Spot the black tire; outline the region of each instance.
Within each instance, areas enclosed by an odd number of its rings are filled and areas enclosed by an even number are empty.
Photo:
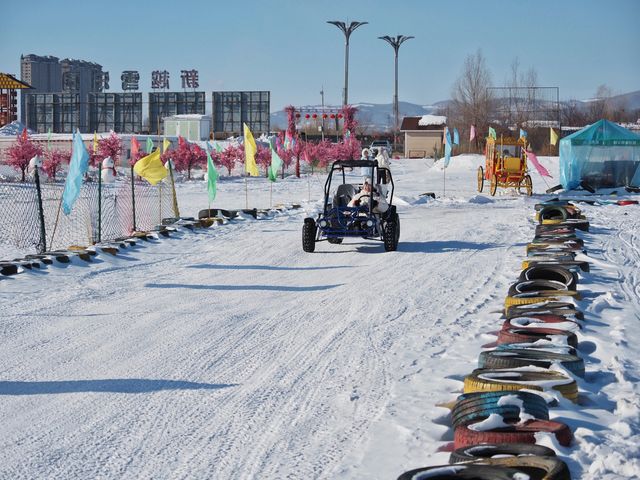
[[[575,307],[572,303],[562,302],[550,302],[542,306],[533,304],[529,305],[510,306],[505,314],[507,319],[538,314],[542,314],[565,315],[574,316],[579,319],[584,319],[583,313],[575,308]]]
[[[568,290],[575,290],[577,287],[578,275],[560,266],[542,266],[531,266],[522,271],[520,275],[520,281],[539,280],[546,280],[559,281],[566,285]]]
[[[560,281],[536,279],[537,280],[519,281],[511,285],[508,291],[508,297],[525,297],[536,296],[535,294],[546,292],[558,292],[558,295],[566,295],[570,292],[566,285]]]
[[[546,480],[571,480],[570,472],[566,464],[561,460],[556,457],[542,456],[530,456],[525,455],[511,458],[501,458],[481,460],[477,463],[484,465],[506,468],[512,468],[524,473],[527,478],[540,478]]]
[[[204,209],[199,211],[198,215],[198,219],[209,218],[218,216],[218,209]]]
[[[513,468],[496,467],[487,465],[465,464],[453,465],[423,467],[405,472],[399,476],[397,480],[414,480],[422,478],[427,478],[431,480],[450,480],[459,478],[461,479],[484,480],[511,480],[518,478],[517,474],[522,474],[523,472]],[[432,471],[437,470],[437,472]]]
[[[522,420],[521,412],[541,420],[548,420],[549,416],[548,407],[538,408],[525,405],[522,409],[516,405],[496,405],[491,407],[481,406],[468,408],[464,410],[455,410],[452,414],[452,424],[454,428],[461,426],[479,422],[486,419],[492,414],[498,414],[506,421],[510,421],[517,422]]]
[[[303,251],[310,253],[313,253],[315,250],[315,244],[317,229],[315,222],[312,218],[305,218],[303,226],[302,235],[302,241]]]
[[[567,210],[563,207],[558,205],[549,205],[541,209],[539,213],[539,220],[541,224],[543,220],[560,220],[564,221],[569,218],[569,214]]]
[[[553,363],[559,363],[574,374],[579,377],[583,378],[585,374],[584,360],[576,355],[563,354],[552,352],[544,352],[532,350],[520,349],[502,349],[498,350],[481,352],[478,361],[478,367],[489,369],[515,368],[532,365],[544,368],[550,368]]]
[[[328,242],[331,244],[342,244],[343,240],[343,238],[328,238]]]
[[[541,445],[533,444],[519,444],[514,443],[510,444],[489,444],[464,447],[458,449],[451,453],[449,463],[465,462],[484,459],[492,459],[492,457],[498,455],[502,456],[507,455],[511,455],[515,457],[523,456],[556,457],[556,452],[552,449]]]
[[[385,251],[393,251],[397,250],[399,240],[400,228],[399,217],[396,212],[384,225],[383,230],[383,235],[384,245]]]

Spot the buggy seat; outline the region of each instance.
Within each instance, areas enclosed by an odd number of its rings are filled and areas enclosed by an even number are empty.
[[[346,207],[351,199],[356,195],[356,187],[351,184],[342,184],[338,186],[338,187],[334,196],[332,205],[335,207]]]
[[[518,173],[522,172],[521,159],[517,157],[505,157],[503,161],[504,168],[507,173]]]

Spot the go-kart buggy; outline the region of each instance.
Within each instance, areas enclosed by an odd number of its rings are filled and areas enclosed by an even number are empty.
[[[323,210],[316,219],[311,217],[305,218],[302,233],[303,251],[314,252],[316,242],[325,241],[334,244],[339,244],[347,237],[359,237],[384,242],[385,251],[393,251],[397,249],[400,231],[399,217],[393,204],[394,183],[389,169],[379,167],[377,161],[361,160],[351,160],[347,161],[336,161],[332,165],[324,187],[324,205]],[[371,194],[361,193],[365,196],[359,204],[350,206],[350,202],[364,186],[365,181],[372,186]],[[367,172],[364,182],[361,175],[355,176],[354,169],[362,169]]]

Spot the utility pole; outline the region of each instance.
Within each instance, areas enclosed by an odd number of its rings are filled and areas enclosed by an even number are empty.
[[[387,42],[393,47],[394,51],[395,82],[394,95],[393,100],[394,122],[393,133],[394,131],[394,150],[396,149],[397,141],[397,136],[399,128],[399,113],[398,90],[398,53],[400,46],[407,40],[415,38],[412,36],[397,35],[396,37],[384,36],[378,38]]]
[[[348,105],[348,71],[349,49],[349,40],[351,35],[359,26],[364,25],[369,23],[367,22],[352,22],[347,26],[345,22],[337,21],[327,21],[327,23],[334,25],[342,31],[345,36],[345,75],[343,95],[343,106]]]
[[[325,115],[324,108],[324,90],[322,85],[320,93],[321,97],[321,104],[322,108],[321,119],[322,119],[321,124],[321,138],[323,142],[324,140],[324,134],[325,122],[324,113]]]

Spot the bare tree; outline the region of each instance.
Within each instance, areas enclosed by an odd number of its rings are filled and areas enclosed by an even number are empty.
[[[491,99],[488,89],[491,84],[491,76],[482,53],[479,49],[474,55],[468,55],[466,59],[460,76],[454,84],[452,91],[451,121],[459,125],[464,125],[463,131],[474,124],[477,132],[486,132],[488,128]],[[477,134],[475,143],[476,149],[480,148]]]
[[[537,73],[535,69],[531,68],[527,71],[523,73],[520,69],[520,62],[517,56],[511,64],[510,78],[506,78],[505,85],[507,95],[501,99],[501,105],[496,105],[498,119],[502,122],[505,127],[518,129],[525,125],[529,120],[534,120],[533,113],[536,109],[536,101],[535,87],[537,87]]]
[[[591,123],[604,118],[608,119],[612,119],[613,108],[612,107],[612,92],[611,88],[604,84],[598,86],[595,96],[595,99],[591,101],[589,108],[589,120]]]

